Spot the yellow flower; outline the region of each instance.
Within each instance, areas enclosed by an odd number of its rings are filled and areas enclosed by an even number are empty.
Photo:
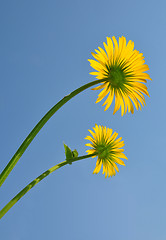
[[[96,75],[96,79],[104,79],[101,85],[92,90],[96,90],[103,89],[98,96],[96,103],[101,101],[107,94],[109,94],[106,100],[103,105],[106,105],[105,110],[109,108],[115,95],[115,103],[114,114],[121,106],[121,115],[123,116],[127,111],[132,113],[134,112],[133,103],[138,111],[139,107],[141,110],[141,103],[144,107],[145,101],[144,95],[150,96],[145,85],[147,79],[151,80],[150,76],[144,71],[149,70],[148,65],[144,64],[145,63],[144,59],[143,54],[135,49],[134,51],[134,43],[130,40],[126,46],[126,38],[122,36],[119,40],[119,46],[115,37],[113,36],[111,41],[111,38],[107,37],[107,44],[104,42],[105,51],[99,47],[99,50],[95,50],[97,53],[92,53],[93,57],[97,60],[89,60],[91,66],[98,72],[92,72],[89,74]]]
[[[124,145],[124,141],[121,141],[121,137],[117,139],[118,133],[114,132],[114,134],[112,129],[101,126],[96,124],[94,128],[94,132],[90,130],[87,130],[91,133],[92,137],[90,136],[86,136],[88,137],[84,138],[92,142],[85,145],[93,148],[89,150],[87,150],[88,154],[97,154],[94,157],[98,156],[97,163],[96,161],[96,166],[93,173],[97,174],[100,170],[103,163],[103,175],[105,172],[105,179],[107,176],[111,177],[116,174],[115,170],[119,171],[117,166],[116,163],[120,164],[125,166],[125,163],[119,158],[122,158],[127,159],[127,158],[123,152],[125,150],[121,149]]]

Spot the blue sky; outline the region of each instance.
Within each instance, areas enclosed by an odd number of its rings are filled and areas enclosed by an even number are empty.
[[[113,106],[105,112],[101,103],[95,104],[98,92],[87,90],[77,96],[69,102],[53,116],[38,135],[24,154],[0,190],[0,209],[13,198],[21,189],[45,170],[64,160],[63,141],[73,149],[77,148],[79,155],[84,155],[87,148],[85,138],[88,134],[88,129],[92,129],[96,123],[109,127],[118,132],[125,142],[125,153],[129,159],[125,167],[121,166],[120,171],[115,177],[107,179],[100,173],[96,175],[92,174],[97,159],[89,159],[74,163],[59,170],[48,177],[35,187],[10,210],[0,222],[1,238],[5,240],[49,239],[96,240],[104,239],[125,240],[155,239],[166,240],[166,234],[165,222],[166,210],[165,171],[166,167],[165,154],[165,122],[166,118],[165,105],[165,44],[166,34],[165,30],[166,20],[165,10],[166,6],[165,1],[115,1],[109,0],[97,1],[41,1],[7,1],[0,2],[0,63],[1,67],[0,76],[1,87],[0,96],[0,110],[1,114],[0,123],[0,141],[1,151],[0,172],[4,168],[19,146],[35,125],[51,107],[63,97],[82,85],[94,80],[94,77],[89,75],[91,68],[87,59],[91,57],[91,52],[99,46],[102,47],[107,36],[125,36],[127,41],[132,40],[135,44],[135,48],[144,54],[146,62],[150,67],[149,73],[153,81],[147,83],[150,98],[146,97],[146,106],[140,111],[136,111],[133,115],[129,113],[122,117],[119,111],[113,116]]]

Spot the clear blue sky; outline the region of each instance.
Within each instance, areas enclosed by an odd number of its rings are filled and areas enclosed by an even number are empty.
[[[2,240],[56,239],[65,240],[96,240],[107,239],[122,240],[166,239],[165,217],[166,213],[166,192],[165,188],[166,176],[165,172],[166,166],[165,151],[166,147],[165,128],[166,113],[165,108],[165,90],[166,86],[165,71],[166,62],[165,58],[166,20],[166,4],[164,0],[154,1],[109,0],[61,1],[42,0],[16,1],[0,1],[0,81],[1,85],[0,92],[0,147],[1,151],[0,170],[1,172],[12,156],[33,127],[52,106],[64,96],[82,85],[94,80],[88,73],[92,70],[87,60],[91,56],[91,52],[105,41],[107,36],[123,36],[134,41],[136,49],[143,53],[150,69],[149,73],[153,81],[147,84],[151,98],[146,97],[146,106],[140,111],[121,117],[119,110],[114,116],[112,106],[106,113],[100,103],[95,104],[98,92],[89,89],[77,96],[65,105],[46,125],[38,135],[24,154],[0,190],[0,209],[25,186],[41,173],[56,164],[64,160],[63,141],[73,149],[77,149],[80,155],[84,155],[87,149],[85,145],[88,132],[96,123],[109,127],[118,132],[125,142],[125,153],[129,159],[125,167],[121,166],[118,174],[114,178],[105,179],[101,172],[97,175],[92,174],[97,159],[83,160],[59,170],[41,182],[34,188],[12,208],[0,222],[0,235]]]

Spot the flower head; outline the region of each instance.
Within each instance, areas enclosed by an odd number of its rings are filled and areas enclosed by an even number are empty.
[[[143,54],[135,49],[134,51],[134,42],[130,41],[126,44],[126,38],[122,36],[119,39],[119,46],[115,37],[111,38],[107,37],[107,44],[103,43],[106,51],[99,47],[99,50],[95,50],[97,53],[92,53],[93,57],[97,60],[89,60],[91,66],[98,72],[92,72],[89,74],[96,75],[96,79],[104,79],[101,85],[92,90],[96,90],[103,89],[98,96],[96,103],[101,101],[107,94],[108,96],[106,100],[103,105],[106,105],[105,110],[109,108],[115,95],[115,103],[114,114],[121,106],[121,115],[123,116],[127,111],[132,113],[134,112],[133,103],[138,111],[142,104],[144,107],[145,101],[144,95],[150,96],[145,85],[147,79],[151,80],[150,76],[144,71],[149,70],[148,65],[144,64],[145,63],[144,59]]]
[[[88,135],[85,139],[90,140],[88,141],[92,142],[85,145],[93,148],[88,150],[87,149],[88,154],[97,154],[94,157],[98,156],[97,163],[96,161],[96,166],[93,173],[97,174],[100,170],[103,163],[103,175],[105,172],[105,178],[106,178],[108,174],[108,177],[112,176],[116,174],[115,170],[119,171],[117,166],[116,163],[120,164],[125,166],[125,163],[119,158],[122,158],[127,159],[127,158],[123,152],[125,150],[121,149],[124,145],[124,141],[121,141],[121,137],[117,139],[118,133],[114,132],[113,134],[113,130],[99,125],[95,125],[94,130],[94,132],[90,130],[89,131],[93,137],[89,136]]]

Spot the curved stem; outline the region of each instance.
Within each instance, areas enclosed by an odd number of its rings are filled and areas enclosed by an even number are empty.
[[[72,160],[64,161],[62,162],[49,169],[43,173],[35,179],[30,183],[14,197],[0,212],[0,219],[9,211],[12,206],[16,204],[24,195],[38,183],[43,179],[49,175],[56,170],[68,164],[71,164],[73,162],[84,159],[89,158],[93,156],[95,156],[95,154],[88,154],[90,155],[86,155],[71,159]]]
[[[2,172],[0,176],[0,187],[6,179],[7,177],[14,167],[25,151],[35,137],[42,128],[46,123],[55,113],[58,110],[67,102],[72,98],[81,92],[90,87],[99,83],[103,82],[103,80],[97,80],[86,84],[70,93],[70,94],[66,96],[62,99],[45,114],[45,115],[38,123],[33,129],[21,145],[10,161]]]

